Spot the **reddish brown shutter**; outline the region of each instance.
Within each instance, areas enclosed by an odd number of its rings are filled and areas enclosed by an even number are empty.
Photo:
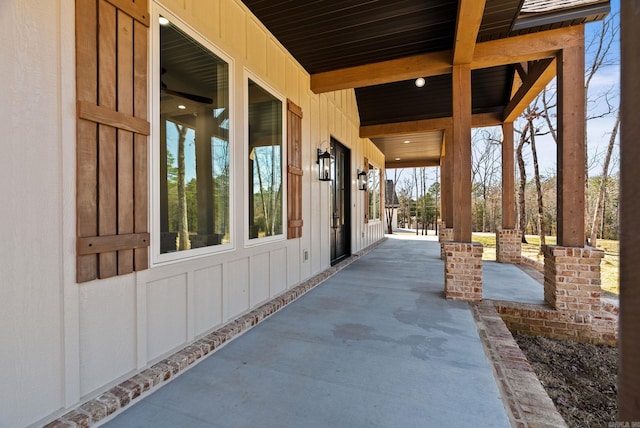
[[[386,183],[383,179],[383,170],[381,167],[379,170],[379,202],[378,200],[379,206],[379,217],[380,221],[384,220],[383,215],[384,217],[384,208],[385,194],[386,188],[385,190]]]
[[[148,215],[147,188],[147,143],[150,127],[147,118],[147,54],[149,18],[146,0],[76,0],[77,151],[77,283],[147,269],[149,238],[147,219]]]
[[[365,192],[364,205],[364,224],[368,223],[369,219],[369,191],[368,184],[367,182],[367,187]],[[368,181],[368,179],[369,165],[368,160],[365,156],[364,161],[364,172],[367,174],[365,180]]]
[[[287,102],[288,111],[287,118],[287,181],[287,211],[288,213],[287,234],[288,239],[300,238],[302,235],[302,228],[303,224],[302,215],[302,178],[303,174],[302,165],[302,112],[301,108],[288,99]]]

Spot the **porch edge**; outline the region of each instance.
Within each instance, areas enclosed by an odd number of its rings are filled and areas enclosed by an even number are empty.
[[[157,363],[141,371],[96,397],[80,404],[45,425],[44,428],[85,428],[98,426],[107,422],[123,412],[201,361],[264,320],[270,317],[289,304],[293,302],[324,281],[383,243],[389,238],[384,237],[369,246],[353,254],[341,262],[315,275],[258,307],[191,342],[178,351]]]
[[[492,301],[487,300],[470,305],[483,346],[492,368],[493,374],[499,389],[504,406],[512,427],[528,427],[539,426],[565,428],[567,425],[543,387],[526,358],[500,316]]]

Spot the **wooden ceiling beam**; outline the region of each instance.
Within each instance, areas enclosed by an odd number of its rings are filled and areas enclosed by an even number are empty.
[[[445,118],[427,119],[376,125],[362,126],[360,128],[360,138],[371,138],[410,134],[422,133],[432,131],[438,131],[452,126],[452,117],[447,117]]]
[[[455,35],[453,59],[453,65],[468,64],[472,62],[475,46],[485,7],[485,0],[459,0],[458,6]]]
[[[404,168],[408,168],[431,167],[435,167],[440,166],[440,159],[436,160],[426,160],[404,161],[385,161],[385,169]]]
[[[546,86],[556,75],[556,63],[555,59],[546,59],[538,62],[529,68],[529,72],[523,83],[509,102],[505,108],[503,118],[503,122],[513,122]]]
[[[517,73],[520,79],[523,80],[525,79],[528,72],[528,63],[515,63],[514,66]]]
[[[316,94],[333,91],[388,83],[420,77],[426,77],[452,73],[453,51],[447,50],[414,56],[315,74],[311,75],[311,89]],[[581,26],[575,26],[490,41],[476,44],[471,65],[471,69],[477,69],[556,57],[556,53],[563,48],[575,46],[579,35],[583,31]]]
[[[471,69],[485,68],[548,58],[554,58],[559,51],[565,48],[577,46],[580,36],[584,30],[583,25],[575,26],[512,37],[504,39],[500,39],[477,44]]]
[[[452,117],[447,117],[443,118],[438,118],[376,125],[360,126],[360,138],[375,138],[398,135],[404,135],[428,132],[441,130],[452,127]],[[486,113],[472,115],[472,127],[474,128],[498,125],[502,124],[502,112]]]
[[[428,77],[450,73],[453,52],[450,50],[430,53],[392,60],[358,66],[332,71],[314,74],[311,75],[311,89],[316,94],[346,89],[369,86],[411,79],[419,77]]]

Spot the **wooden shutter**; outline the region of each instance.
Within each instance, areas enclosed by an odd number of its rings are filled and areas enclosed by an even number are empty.
[[[386,189],[385,190],[386,183],[383,179],[384,173],[383,169],[381,168],[377,171],[379,171],[379,190],[378,194],[379,200],[378,199],[379,209],[379,217],[380,221],[384,221],[384,205]]]
[[[302,238],[302,228],[303,224],[302,213],[302,178],[303,174],[302,165],[302,118],[303,116],[301,108],[288,99],[287,102],[287,193],[287,239]]]
[[[367,187],[365,192],[364,205],[364,224],[368,223],[369,219],[369,193],[370,191],[368,185],[368,177],[369,167],[368,158],[364,157],[364,171],[366,174]]]
[[[147,269],[149,240],[148,225],[148,190],[147,143],[150,127],[147,118],[147,55],[149,16],[147,10],[147,0],[76,0],[77,151],[77,283]]]

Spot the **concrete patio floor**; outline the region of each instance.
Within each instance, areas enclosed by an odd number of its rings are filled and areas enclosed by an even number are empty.
[[[109,427],[507,427],[510,423],[469,305],[444,299],[444,274],[437,237],[393,236],[377,247],[275,314],[103,425]],[[541,303],[543,287],[515,266],[484,262],[483,278],[485,298]]]

